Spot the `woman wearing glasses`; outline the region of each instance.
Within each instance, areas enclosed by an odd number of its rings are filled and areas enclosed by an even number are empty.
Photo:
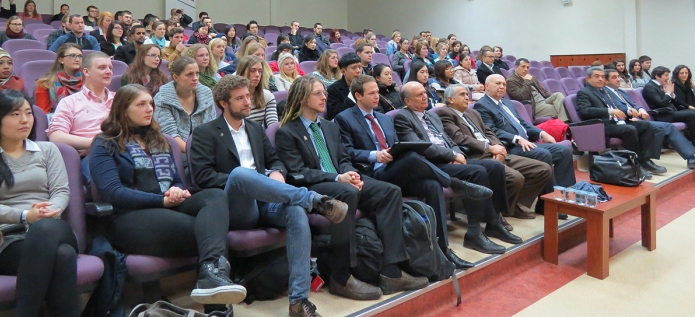
[[[145,87],[153,97],[158,92],[160,87],[168,82],[167,78],[159,68],[161,61],[161,50],[155,44],[144,44],[139,49],[136,54],[135,58],[121,78],[121,85],[124,86],[128,84],[139,84]]]
[[[81,90],[83,82],[82,75],[80,71],[83,56],[81,47],[73,43],[66,43],[59,48],[53,65],[49,71],[41,78],[36,82],[35,103],[37,106],[43,109],[45,113],[53,113],[58,102],[63,98],[73,94]]]
[[[11,16],[6,23],[6,29],[4,32],[0,31],[0,45],[1,45],[8,40],[15,39],[26,39],[37,40],[30,34],[24,32],[23,25],[23,21],[17,16]]]
[[[115,21],[108,26],[107,32],[105,36],[106,40],[100,43],[100,50],[110,56],[114,56],[118,47],[122,46],[125,42],[125,36],[124,38],[126,24],[120,21]]]

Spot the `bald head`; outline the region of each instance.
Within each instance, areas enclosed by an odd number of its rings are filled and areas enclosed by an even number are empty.
[[[502,75],[494,74],[487,77],[485,83],[485,91],[487,95],[496,100],[502,99],[506,93],[506,79]]]
[[[424,112],[428,105],[428,97],[424,87],[421,83],[412,81],[403,85],[401,89],[401,96],[405,103],[408,108],[414,111],[420,112]]]

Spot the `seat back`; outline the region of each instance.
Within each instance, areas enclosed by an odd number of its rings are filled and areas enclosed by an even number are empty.
[[[533,124],[533,121],[531,116],[524,105],[520,102],[515,100],[511,100],[511,101],[514,105],[516,110],[519,114],[521,119],[527,122],[528,123]]]
[[[586,77],[586,73],[585,72],[582,68],[577,66],[572,66],[574,67],[570,67],[569,70],[575,79],[576,78]]]
[[[388,66],[390,66],[391,65],[388,56],[385,55],[387,54],[381,53],[373,53],[372,57],[372,61],[371,63],[372,65],[376,65],[382,63]]]
[[[568,94],[564,89],[562,85],[559,80],[553,79],[546,79],[546,80],[542,82],[542,83],[548,91],[552,93],[559,92],[563,94],[564,95],[568,95]]]
[[[110,85],[107,86],[107,89],[112,92],[116,92],[117,90],[121,88],[121,81],[122,75],[116,75],[112,77]]]
[[[540,62],[542,66],[543,67],[547,67],[554,68],[552,63],[549,61],[542,61]]]
[[[55,31],[56,31],[55,29],[51,28],[46,29],[42,28],[35,30],[31,34],[35,37],[33,38],[39,39],[44,36],[46,36]]]
[[[646,101],[643,97],[642,92],[642,88],[638,88],[634,90],[629,89],[625,91],[628,96],[630,99],[632,101],[639,106],[645,108],[645,110],[650,110],[650,108]]]
[[[565,97],[564,102],[566,111],[569,117],[571,122],[578,123],[576,122],[581,122],[582,120],[577,111],[575,105],[576,98],[576,94],[572,94]]]
[[[586,83],[586,77],[580,77],[582,78],[577,78],[576,80],[578,84],[580,87],[580,89],[584,87]]]
[[[288,91],[276,91],[278,92],[273,92],[273,94],[275,98],[276,104],[282,101],[287,99],[288,93]]]
[[[265,131],[266,135],[273,146],[274,148],[275,144],[275,135],[280,126],[280,122],[276,122],[267,127]]]
[[[30,96],[34,96],[35,87],[36,81],[44,75],[53,66],[54,60],[37,60],[33,61],[27,62],[20,66],[20,72],[24,81],[24,92]]]
[[[583,87],[580,87],[577,81],[573,78],[561,78],[560,82],[562,85],[567,95],[577,94],[579,90]]]
[[[44,44],[37,40],[25,39],[11,39],[6,41],[2,44],[2,48],[6,51],[13,57],[17,51],[25,49],[46,49],[45,44]]]
[[[349,47],[339,47],[341,48],[337,48],[336,51],[338,53],[339,57],[341,57],[346,54],[351,52],[355,52],[353,51],[355,50]]]
[[[530,69],[529,67],[529,74],[533,75],[535,77],[540,81],[542,81],[546,79],[546,78],[543,72],[539,68],[535,68],[531,67]]]
[[[386,113],[386,115],[388,115],[392,120],[396,118],[395,117],[401,109],[395,109],[397,110],[392,110]]]
[[[43,49],[27,49],[23,50],[20,50],[15,53],[12,58],[13,63],[15,66],[14,71],[14,75],[18,76],[23,77],[21,71],[21,66],[28,62],[33,61],[45,60],[54,61],[56,57],[56,53],[49,50]]]
[[[563,78],[574,78],[574,77],[570,71],[565,67],[559,67],[555,68],[557,74],[559,75],[560,79]]]
[[[512,55],[507,55],[503,56],[503,59],[513,62],[517,61],[516,60],[516,58]]]
[[[347,46],[343,43],[331,43],[330,46],[330,48],[335,50],[335,49],[343,47],[345,47]]]
[[[401,88],[403,85],[402,81],[400,77],[396,72],[392,73],[392,81],[396,83],[397,87]]]
[[[271,56],[277,49],[277,46],[269,46],[265,48],[265,52],[266,56],[267,57]],[[269,60],[268,57],[267,60]]]
[[[317,61],[306,61],[299,63],[299,66],[305,74],[309,75],[314,71],[316,67]]]
[[[123,75],[126,71],[128,67],[128,64],[118,60],[112,60],[113,70],[113,74],[114,76],[119,75]]]
[[[541,70],[545,76],[546,79],[554,79],[558,80],[561,78],[554,68],[550,67],[543,67]]]
[[[60,151],[65,165],[68,177],[68,185],[70,192],[68,204],[61,217],[68,222],[74,231],[78,241],[78,245],[79,253],[84,253],[86,250],[86,226],[84,204],[84,194],[82,180],[83,174],[82,174],[80,157],[78,152],[72,147],[66,144],[56,142],[55,144]]]
[[[528,63],[530,63],[530,67],[534,68],[538,68],[539,69],[543,67],[541,63],[538,61],[532,60]]]
[[[46,24],[28,24],[24,26],[24,32],[27,33],[33,34],[34,32],[35,31],[39,29],[47,29],[53,31],[56,29],[51,26]]]
[[[43,110],[39,107],[35,105],[32,105],[32,110],[34,119],[34,123],[36,134],[35,141],[48,141],[46,130],[48,127],[48,120],[47,116]]]

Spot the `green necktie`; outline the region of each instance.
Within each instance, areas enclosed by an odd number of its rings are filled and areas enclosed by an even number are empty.
[[[324,139],[321,133],[319,126],[315,123],[311,123],[309,127],[312,131],[312,135],[316,149],[318,153],[321,164],[327,173],[332,173],[338,173],[337,172],[332,162]]]

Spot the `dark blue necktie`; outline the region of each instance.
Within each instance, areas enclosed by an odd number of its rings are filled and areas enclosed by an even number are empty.
[[[505,104],[501,101],[498,104],[502,113],[505,117],[513,126],[518,132],[520,137],[524,138],[524,139],[528,140],[528,136],[525,129],[523,127],[517,119],[508,111],[507,112],[508,109]]]

